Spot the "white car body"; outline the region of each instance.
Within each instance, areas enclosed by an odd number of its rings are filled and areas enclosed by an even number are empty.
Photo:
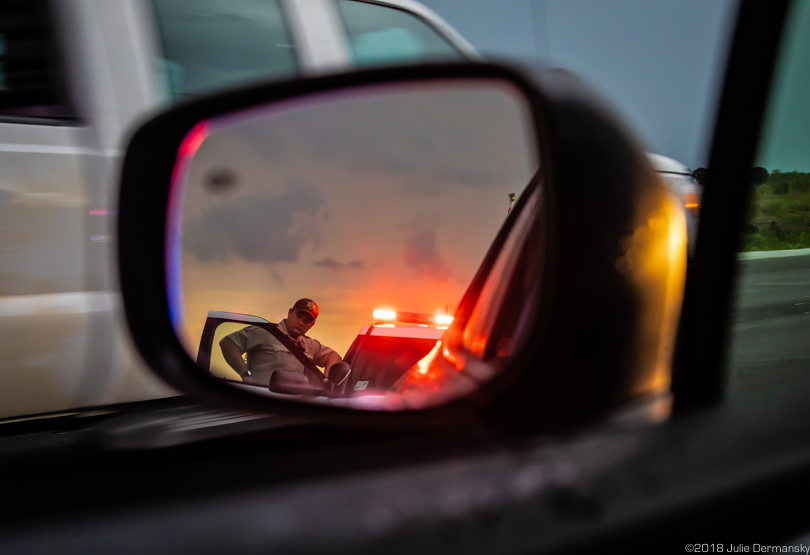
[[[669,186],[682,200],[686,208],[685,212],[686,216],[688,241],[688,254],[692,257],[694,247],[698,221],[697,215],[702,193],[702,186],[697,183],[692,175],[692,170],[676,160],[659,154],[648,153],[648,158],[655,169],[662,175]]]

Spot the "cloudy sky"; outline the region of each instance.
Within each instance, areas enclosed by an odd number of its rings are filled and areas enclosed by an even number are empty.
[[[769,169],[810,172],[810,101],[810,44],[810,2],[797,2],[789,27],[789,39],[785,43],[790,45],[782,56],[771,101],[772,109],[766,119],[763,146],[761,150],[758,163]]]
[[[675,158],[693,168],[706,164],[706,151],[713,120],[715,96],[725,61],[729,23],[736,12],[737,0],[474,0],[420,0],[452,25],[483,54],[492,57],[503,57],[567,68],[576,72],[603,94],[636,129],[651,151]]]

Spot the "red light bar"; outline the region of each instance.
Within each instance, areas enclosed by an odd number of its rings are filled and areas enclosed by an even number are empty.
[[[422,313],[406,312],[395,311],[388,309],[375,309],[372,316],[378,321],[394,322],[423,325],[442,325],[446,326],[452,323],[454,317],[446,315],[434,315]]]
[[[397,317],[397,313],[393,311],[385,309],[376,309],[373,313],[373,317],[378,320],[395,320]]]

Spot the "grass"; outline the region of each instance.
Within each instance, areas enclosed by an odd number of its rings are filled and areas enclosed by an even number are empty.
[[[810,248],[810,173],[792,172],[783,172],[774,169],[770,174],[767,182],[755,189],[749,211],[749,219],[743,238],[742,251],[755,251]]]

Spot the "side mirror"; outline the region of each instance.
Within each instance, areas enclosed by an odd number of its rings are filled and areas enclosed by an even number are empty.
[[[502,419],[509,413],[538,426],[551,426],[605,411],[634,399],[665,396],[669,385],[668,362],[679,312],[685,268],[686,234],[683,207],[660,181],[637,142],[568,74],[549,70],[536,83],[510,67],[483,63],[433,65],[373,70],[251,87],[177,106],[144,125],[129,143],[123,169],[119,218],[120,275],[126,313],[135,343],[152,368],[169,383],[188,393],[254,410],[306,412],[359,423],[384,421],[427,424],[488,413]],[[302,355],[341,378],[334,395],[307,394],[319,381],[303,378]],[[214,351],[221,340],[211,325],[211,315],[231,315],[227,331],[229,356]],[[286,347],[274,339],[279,330],[301,347]],[[251,370],[249,384],[237,380]]]

